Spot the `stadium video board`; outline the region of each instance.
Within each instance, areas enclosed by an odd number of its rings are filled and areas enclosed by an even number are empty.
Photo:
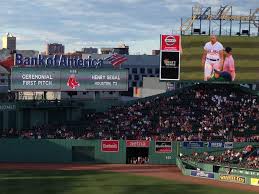
[[[96,69],[62,68],[42,68],[20,67],[13,67],[11,74],[11,90],[14,91],[128,91],[128,71],[125,69]]]
[[[259,50],[259,37],[245,37],[217,36],[213,35],[209,36],[199,36],[161,35],[160,38],[160,80],[171,81],[169,80],[207,82],[217,83],[221,82],[228,83],[232,82],[241,83],[259,83],[259,60],[258,56]]]

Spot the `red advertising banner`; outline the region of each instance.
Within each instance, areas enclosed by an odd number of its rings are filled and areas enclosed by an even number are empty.
[[[161,43],[160,50],[163,51],[176,51],[180,52],[180,35],[161,35]]]
[[[119,152],[119,141],[117,140],[102,140],[101,143],[101,151],[104,152]]]
[[[150,145],[150,141],[146,140],[127,140],[126,143],[126,147],[149,147]]]

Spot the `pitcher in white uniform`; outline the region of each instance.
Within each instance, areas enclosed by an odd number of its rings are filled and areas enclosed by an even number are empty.
[[[217,37],[214,35],[213,34],[210,38],[210,42],[209,42],[205,44],[202,59],[202,64],[204,68],[204,81],[208,81],[213,75],[214,73],[214,69],[221,71],[223,67],[224,59],[224,48],[222,44],[221,43],[217,41]]]

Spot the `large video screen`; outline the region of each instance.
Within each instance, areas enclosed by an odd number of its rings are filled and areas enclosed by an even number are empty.
[[[14,91],[128,91],[128,71],[125,69],[97,69],[61,68],[49,68],[17,67],[13,67],[11,75],[11,90]]]
[[[161,50],[160,54],[161,80],[197,81],[214,82],[225,82],[248,83],[259,83],[259,37],[231,36],[197,36],[193,35],[191,36],[181,36],[179,43],[172,38],[161,38]],[[173,49],[169,52],[162,44],[174,44],[179,44],[179,50]],[[178,78],[176,75],[176,71],[172,71],[172,68],[176,68],[179,63],[179,69],[180,69]],[[180,61],[178,62],[179,57],[176,52],[180,52]],[[174,35],[163,35],[166,36],[171,37]]]
[[[254,83],[259,82],[259,37],[253,37],[217,36],[219,37],[211,36],[182,36],[182,43],[183,51],[181,55],[181,80],[193,80],[212,81],[210,82],[218,81],[237,82]],[[212,43],[214,40],[215,44],[213,46]]]

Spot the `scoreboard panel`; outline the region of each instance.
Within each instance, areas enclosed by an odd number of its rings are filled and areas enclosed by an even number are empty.
[[[49,69],[35,68],[31,68],[13,67],[11,73],[11,90],[14,91],[22,91],[26,90],[28,91],[32,91],[36,90],[39,91],[44,90],[42,91],[55,90],[60,90],[60,71],[57,69]]]
[[[11,90],[14,91],[128,91],[128,71],[125,69],[103,69],[67,68],[43,68],[21,67],[13,67],[11,74]]]

